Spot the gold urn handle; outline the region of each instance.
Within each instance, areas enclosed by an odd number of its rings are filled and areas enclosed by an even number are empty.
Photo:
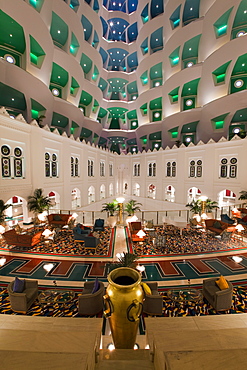
[[[132,302],[127,309],[127,317],[129,321],[133,322],[138,321],[142,313],[143,308],[143,304],[137,300],[136,299],[132,301]],[[130,311],[134,308],[136,308],[138,309],[132,312]]]
[[[104,309],[103,313],[105,318],[107,318],[111,317],[112,314],[114,310],[113,307],[113,305],[110,299],[109,294],[108,296],[107,294],[103,296],[104,302]]]

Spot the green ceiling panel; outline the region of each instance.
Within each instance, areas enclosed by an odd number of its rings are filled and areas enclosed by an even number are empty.
[[[69,121],[68,117],[67,117],[55,112],[53,112],[52,122],[51,124],[52,126],[65,128],[68,125]]]
[[[232,76],[235,76],[241,74],[246,74],[247,72],[247,53],[242,55],[237,59],[237,60],[235,64],[232,72]]]
[[[5,84],[1,83],[0,84],[0,106],[3,106],[7,108],[9,107],[15,109],[17,109],[21,111],[25,111],[26,109],[26,102],[25,97],[23,93]]]
[[[93,27],[90,21],[83,15],[82,16],[81,21],[84,32],[84,37],[86,41],[89,41],[90,37],[92,33]]]
[[[141,47],[143,55],[146,55],[144,54],[148,53],[148,38],[146,38],[142,43],[140,47]]]
[[[92,134],[92,131],[86,128],[82,127],[80,137],[81,139],[85,138],[89,138]]]
[[[178,101],[178,95],[180,87],[180,86],[176,88],[169,92],[169,94],[168,94],[171,98],[171,102],[174,103]]]
[[[13,50],[18,52],[19,53],[23,54],[26,48],[26,45],[24,33],[22,26],[0,9],[0,45],[6,46]]]
[[[231,62],[231,60],[230,60],[219,67],[212,72],[213,76],[215,77],[214,79],[216,84],[221,83],[225,81],[225,78],[228,67]]]
[[[233,8],[232,6],[231,8],[224,13],[214,24],[216,35],[218,37],[219,37],[227,33],[228,23],[229,17]]]
[[[76,37],[72,31],[71,39],[70,48],[70,53],[74,55],[76,55],[78,50],[80,46],[80,45]]]
[[[86,55],[83,53],[81,57],[80,63],[81,67],[83,70],[85,74],[85,75],[90,72],[91,68],[92,68],[92,64],[93,64],[91,59]]]
[[[92,95],[91,95],[85,91],[83,90],[81,93],[80,104],[85,105],[83,106],[88,106],[92,101]]]
[[[235,113],[231,121],[231,123],[246,122],[247,122],[247,108],[243,108],[245,109],[237,110]]]
[[[46,108],[35,100],[31,98],[31,108],[32,118],[36,119],[37,118],[40,116],[40,112],[41,112],[43,116],[44,115],[46,110]]]
[[[161,140],[162,136],[161,135],[161,131],[157,132],[156,132],[149,135],[149,140]]]
[[[174,139],[178,137],[178,132],[179,126],[175,127],[167,131],[171,134],[172,139]]]
[[[191,122],[183,125],[181,132],[182,133],[195,133],[197,128],[197,126],[199,122],[200,121],[193,121],[195,122]]]
[[[31,55],[32,53],[35,57],[39,58],[38,57],[46,55],[43,49],[37,41],[30,35],[29,38],[30,36],[30,49]]]
[[[127,90],[129,94],[137,93],[138,95],[137,82],[135,81],[132,82],[127,85]]]
[[[71,86],[73,89],[79,88],[80,86],[74,77],[72,77]]]
[[[101,145],[105,144],[107,141],[108,140],[102,137],[100,137],[98,144]]]
[[[70,127],[74,128],[74,129],[79,127],[79,126],[76,122],[72,121],[72,126]]]
[[[150,100],[149,106],[150,110],[153,110],[162,109],[162,98],[160,97],[155,99],[151,101]]]
[[[113,108],[108,108],[108,110],[110,114],[109,116],[112,118],[119,118],[123,119],[125,118],[125,114],[128,110],[125,108],[115,107],[111,107]]]
[[[234,19],[233,28],[240,27],[244,25],[247,25],[247,11],[246,13],[247,8],[247,4],[246,0],[243,0],[241,1]]]
[[[174,66],[178,64],[179,62],[179,56],[180,46],[178,46],[169,56],[170,62],[172,67],[173,66]]]
[[[44,0],[29,0],[30,5],[32,5],[39,13],[43,5]]]
[[[184,45],[182,55],[182,60],[186,60],[192,58],[196,58],[198,57],[198,53],[199,43],[201,38],[201,34],[198,35],[185,42]]]
[[[150,79],[153,80],[158,78],[162,78],[163,77],[162,68],[162,63],[163,62],[159,63],[150,68]]]
[[[212,124],[214,129],[216,129],[216,130],[224,128],[225,120],[226,116],[230,113],[228,111],[228,113],[220,115],[220,116],[215,117],[211,119]]]
[[[98,118],[102,118],[106,116],[107,112],[107,110],[101,107],[100,107],[98,115]]]
[[[193,96],[197,95],[197,92],[198,84],[200,80],[200,78],[193,80],[185,84],[184,85],[183,87],[181,96],[183,97],[188,96]]]
[[[130,120],[133,119],[137,119],[137,111],[135,110],[131,110],[133,111],[129,111],[127,114],[127,118]]]
[[[69,76],[67,71],[63,68],[57,64],[53,62],[53,64],[51,78],[50,82],[53,83],[54,83],[63,87],[67,84],[68,80],[68,76]]]
[[[56,13],[52,12],[52,19],[50,31],[51,36],[55,44],[59,47],[60,47],[64,46],[67,41],[68,35],[68,27],[67,25]]]
[[[179,26],[180,22],[180,13],[181,5],[179,5],[175,10],[170,17],[171,24],[173,29]]]
[[[94,67],[94,71],[92,76],[92,80],[95,81],[96,81],[99,75],[99,71],[97,67],[95,65]]]
[[[136,138],[132,138],[134,139],[130,139],[125,142],[129,145],[136,145],[137,143]]]
[[[108,85],[107,81],[106,81],[102,78],[100,78],[99,81],[98,86],[102,91],[102,92],[106,89]]]
[[[120,129],[120,125],[119,118],[114,117],[114,118],[111,119],[111,123],[110,124],[109,129]]]
[[[142,85],[146,85],[148,82],[148,71],[145,71],[140,77],[140,79],[142,83]]]

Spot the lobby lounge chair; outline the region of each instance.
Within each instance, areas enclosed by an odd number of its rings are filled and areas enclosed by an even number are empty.
[[[81,315],[95,315],[98,313],[103,310],[103,296],[105,292],[105,288],[103,282],[99,281],[98,280],[99,285],[99,289],[94,293],[92,293],[94,286],[95,282],[93,281],[89,281],[91,282],[85,282],[84,287],[82,294],[78,298],[78,313]]]
[[[233,286],[231,282],[227,280],[228,285],[227,289],[222,290],[217,286],[216,281],[220,278],[216,277],[213,277],[215,278],[211,278],[203,280],[203,294],[204,296],[210,304],[216,311],[227,310],[231,308],[232,304],[232,300]]]
[[[158,286],[157,282],[153,282],[147,284],[151,290],[151,294],[146,294],[145,292],[145,299],[143,303],[143,312],[150,315],[162,315],[163,311],[163,298],[158,292]]]
[[[21,293],[17,293],[13,291],[13,289],[15,281],[10,282],[8,286],[8,291],[10,300],[11,308],[13,311],[27,314],[26,313],[38,296],[38,281],[36,280],[25,280],[24,284],[24,288],[22,292]]]

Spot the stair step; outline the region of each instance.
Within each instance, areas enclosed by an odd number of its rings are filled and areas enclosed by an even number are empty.
[[[105,350],[100,350],[99,361],[95,369],[98,370],[139,370],[137,369],[144,370],[153,370],[154,368],[153,364],[150,359],[150,351],[142,349],[138,350],[124,349],[118,349],[111,351],[104,349]]]

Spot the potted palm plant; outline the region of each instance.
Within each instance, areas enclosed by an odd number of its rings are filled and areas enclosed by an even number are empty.
[[[187,206],[194,215],[195,217],[195,215],[199,215],[201,213],[202,209],[201,201],[198,198],[197,200],[193,199],[192,202],[186,204],[186,208]]]
[[[29,211],[30,211],[34,212],[35,216],[35,223],[39,223],[37,216],[45,211],[49,210],[49,209],[51,205],[51,201],[48,196],[44,196],[43,193],[43,189],[39,188],[38,188],[34,190],[34,194],[30,196],[28,196],[28,200],[27,204]]]
[[[114,262],[108,264],[108,272],[120,267],[126,267],[135,268],[136,266],[136,262],[139,258],[139,256],[138,255],[133,253],[123,252],[118,257],[118,261]]]
[[[207,198],[207,200],[205,202],[205,213],[207,214],[208,218],[213,218],[212,211],[217,209],[218,207],[218,203],[215,201],[210,200],[212,199]]]
[[[114,202],[104,203],[103,202],[102,206],[101,212],[107,212],[108,216],[107,220],[107,224],[111,227],[114,227],[116,224],[117,220],[117,216],[115,216],[115,212],[116,212],[118,208],[118,204],[117,201],[112,201]]]
[[[6,218],[5,213],[6,209],[12,205],[10,204],[5,204],[3,200],[0,200],[0,225],[4,224],[5,220],[5,216]]]
[[[140,207],[142,204],[133,199],[132,199],[127,203],[126,202],[125,207],[124,209],[127,213],[128,215],[126,219],[127,226],[128,224],[134,215],[136,211],[137,212],[141,211]]]

